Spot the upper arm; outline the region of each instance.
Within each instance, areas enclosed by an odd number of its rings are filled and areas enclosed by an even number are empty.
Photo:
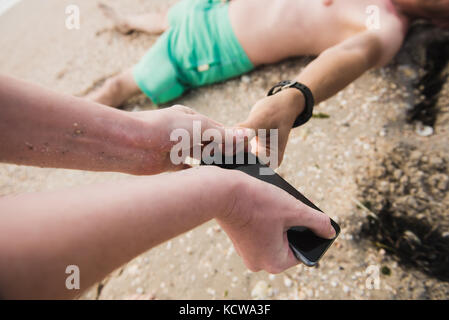
[[[381,26],[381,29],[375,32],[380,42],[381,48],[381,54],[378,63],[374,66],[379,67],[384,66],[390,62],[395,56],[399,51],[404,41],[406,33],[404,22],[400,20],[397,16],[391,15],[389,19],[384,22],[385,26]]]
[[[367,30],[359,33],[347,39],[329,50],[339,50],[344,51],[363,61],[367,69],[374,67],[382,67],[389,63],[397,53],[401,47],[405,37],[403,25],[399,19],[392,19],[394,18],[382,22],[384,24],[379,30]]]

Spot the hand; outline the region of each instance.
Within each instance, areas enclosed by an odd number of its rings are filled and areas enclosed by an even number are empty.
[[[186,164],[175,165],[170,158],[170,154],[173,146],[179,142],[170,140],[170,136],[173,131],[177,129],[183,129],[187,131],[193,139],[194,131],[193,127],[195,121],[201,124],[201,139],[205,131],[209,129],[215,129],[221,136],[223,140],[218,143],[224,145],[225,140],[234,143],[243,139],[246,133],[238,128],[226,128],[221,124],[185,106],[180,105],[176,105],[169,108],[152,111],[148,111],[133,113],[132,116],[140,120],[145,129],[139,129],[140,134],[139,143],[147,149],[148,149],[150,154],[146,158],[141,170],[145,174],[149,173],[153,174],[168,171],[176,171],[191,168]],[[191,141],[190,150],[184,151],[193,153],[193,141]],[[201,141],[204,145],[212,141]]]
[[[287,236],[287,230],[294,226],[304,226],[309,228],[320,237],[331,239],[335,237],[335,231],[331,224],[330,219],[326,215],[307,206],[280,188],[256,179],[240,172],[230,172],[226,175],[236,182],[233,194],[234,200],[229,203],[229,208],[224,215],[217,218],[218,222],[231,239],[237,252],[243,259],[247,267],[254,272],[264,270],[270,273],[279,273],[299,263],[289,247]]]
[[[262,153],[269,157],[274,151],[278,156],[278,166],[282,162],[290,131],[297,117],[304,110],[305,101],[302,93],[295,89],[288,89],[258,101],[254,106],[248,118],[238,126],[249,128],[256,130],[256,135],[258,129],[267,129],[266,143],[257,137],[251,142],[252,152],[258,155]],[[269,129],[278,129],[278,146],[277,151],[270,145],[270,133]]]

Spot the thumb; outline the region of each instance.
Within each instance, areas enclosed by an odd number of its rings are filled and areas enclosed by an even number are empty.
[[[299,203],[298,211],[296,217],[289,221],[290,226],[302,226],[308,228],[318,236],[327,239],[332,239],[336,237],[336,231],[332,225],[329,217],[325,214],[321,212],[311,208],[303,203]]]

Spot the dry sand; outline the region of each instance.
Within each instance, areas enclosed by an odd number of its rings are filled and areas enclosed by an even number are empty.
[[[133,299],[137,298],[176,299],[245,299],[258,298],[281,299],[374,299],[447,298],[449,293],[448,283],[434,279],[415,269],[406,269],[393,257],[360,236],[360,231],[370,213],[356,204],[360,195],[356,177],[377,156],[382,156],[390,146],[403,140],[416,145],[432,146],[447,155],[448,121],[448,84],[444,89],[441,115],[434,136],[418,137],[413,126],[405,124],[405,87],[395,82],[397,68],[370,71],[339,94],[318,107],[317,111],[330,116],[323,119],[315,118],[307,125],[292,132],[284,160],[278,172],[342,225],[342,234],[318,268],[297,267],[275,276],[247,271],[228,239],[215,222],[211,222],[141,255],[115,272],[82,296],[86,299]],[[0,17],[0,71],[69,94],[79,94],[91,88],[102,79],[133,65],[155,41],[156,37],[138,33],[125,36],[110,29],[111,25],[96,8],[96,0],[58,0],[36,1],[25,0]],[[267,89],[280,79],[293,78],[310,59],[305,58],[287,61],[277,65],[261,68],[243,77],[221,84],[199,89],[176,101],[189,106],[227,125],[232,125],[245,119],[252,105],[265,94]],[[107,181],[116,183],[126,175],[0,165],[0,195],[23,192],[47,190]],[[141,12],[165,6],[174,1],[156,0],[112,0],[107,2],[127,12]],[[70,4],[79,5],[81,12],[81,29],[69,31],[65,27],[65,7]],[[142,95],[130,102],[127,108],[131,110],[154,109]],[[369,277],[382,268],[378,289],[370,286]]]

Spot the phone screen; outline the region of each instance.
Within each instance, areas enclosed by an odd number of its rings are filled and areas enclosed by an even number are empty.
[[[303,203],[316,210],[322,211],[291,185],[271,169],[260,161],[256,156],[250,153],[246,153],[243,155],[236,155],[228,157],[221,156],[221,164],[213,163],[212,159],[217,159],[217,157],[202,160],[202,165],[211,164],[218,166],[225,169],[230,169],[242,171],[251,176],[276,186],[282,189]],[[293,252],[298,259],[308,266],[315,266],[327,250],[333,243],[340,232],[340,228],[336,222],[331,219],[331,223],[336,231],[337,236],[331,240],[322,238],[315,235],[312,231],[305,227],[299,226],[293,227],[287,231],[287,235],[290,246]],[[261,168],[264,168],[264,175],[261,174]],[[271,170],[270,174],[266,174],[267,170]]]

